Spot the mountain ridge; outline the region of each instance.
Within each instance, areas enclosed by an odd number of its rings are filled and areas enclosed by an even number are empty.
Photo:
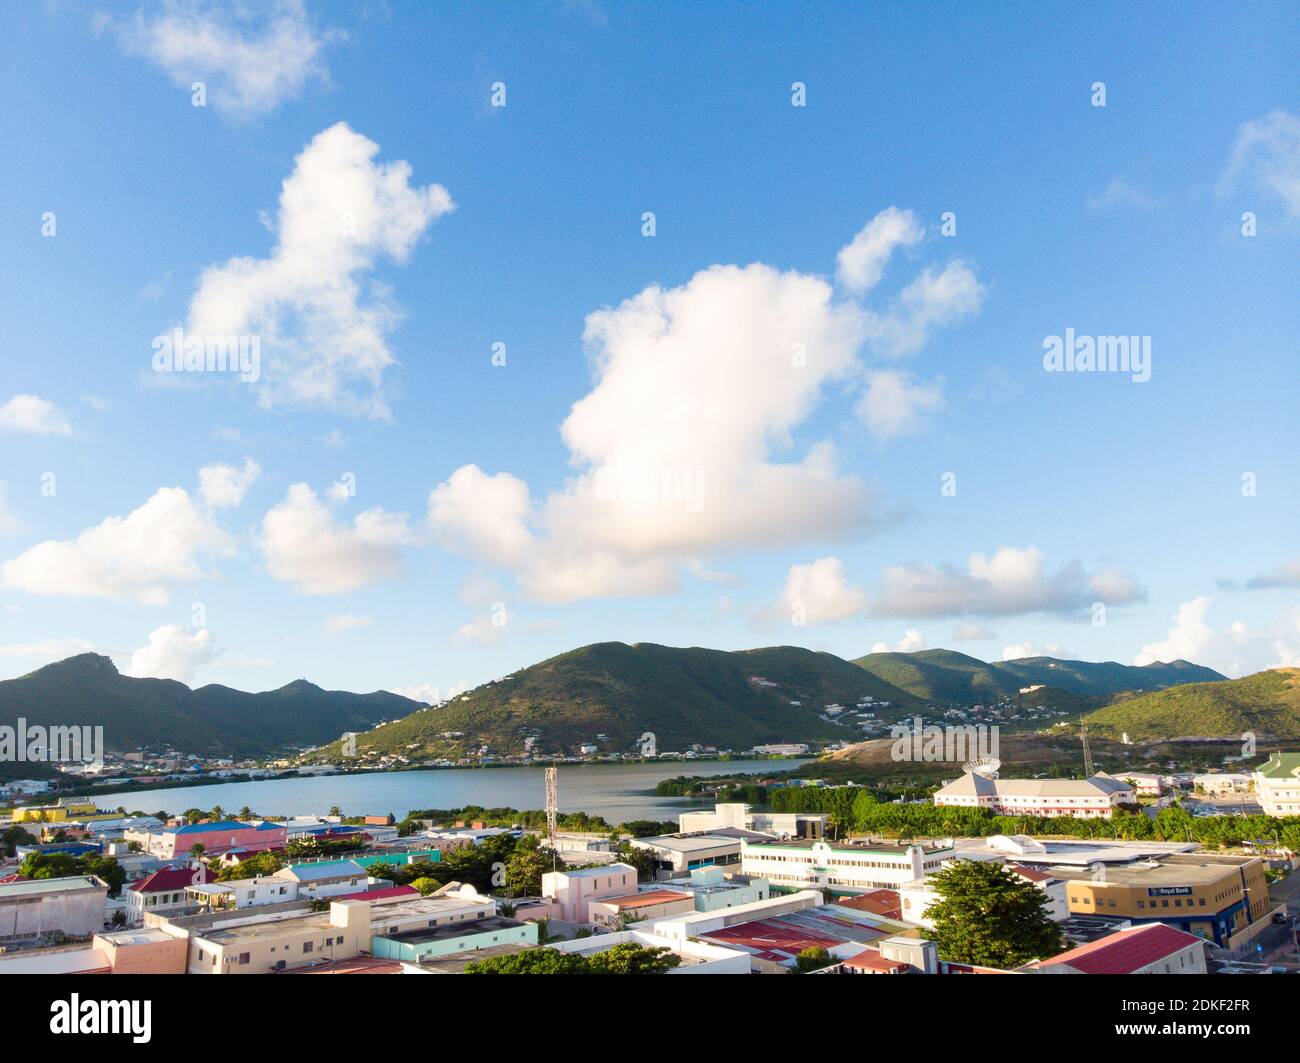
[[[0,681],[0,724],[14,725],[21,716],[29,726],[103,726],[105,747],[119,751],[170,745],[185,753],[238,757],[258,757],[326,742],[349,730],[365,730],[386,719],[408,715],[424,704],[384,690],[365,694],[325,690],[302,679],[271,691],[247,692],[213,683],[192,689],[177,680],[123,676],[105,654],[83,653],[52,663],[13,679]]]

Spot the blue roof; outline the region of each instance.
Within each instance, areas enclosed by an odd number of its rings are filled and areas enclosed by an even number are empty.
[[[232,820],[225,820],[217,822],[194,824],[176,828],[169,828],[168,832],[180,834],[207,833],[218,831],[235,831],[252,829],[254,825]]]
[[[344,876],[366,877],[366,870],[359,865],[349,860],[292,864],[289,868],[298,880],[303,881]]]
[[[264,831],[285,829],[283,824],[266,821],[256,824],[246,823],[233,820],[225,820],[217,822],[194,824],[176,828],[167,828],[167,833],[185,834],[249,830]]]

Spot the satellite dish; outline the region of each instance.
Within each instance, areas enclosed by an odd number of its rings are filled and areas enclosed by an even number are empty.
[[[974,773],[990,778],[996,778],[1002,761],[998,758],[989,756],[967,761],[963,766],[963,772]]]

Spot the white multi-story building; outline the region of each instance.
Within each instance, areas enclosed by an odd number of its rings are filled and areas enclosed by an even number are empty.
[[[1250,791],[1252,784],[1252,775],[1242,773],[1209,773],[1194,776],[1192,781],[1194,789],[1213,795],[1245,793]]]
[[[1253,776],[1256,794],[1265,814],[1275,817],[1300,816],[1300,753],[1284,752],[1274,752],[1268,761],[1257,768]]]
[[[976,772],[968,772],[940,788],[933,796],[934,805],[983,808],[1000,815],[1027,815],[1047,817],[1110,818],[1119,805],[1137,803],[1133,786],[1100,772],[1086,779],[995,779]]]
[[[680,833],[689,834],[727,829],[769,834],[781,838],[819,838],[824,836],[828,815],[815,813],[787,813],[753,812],[748,804],[741,803],[716,803],[713,811],[692,811],[679,814]]]
[[[951,841],[907,845],[887,842],[846,842],[808,841],[752,842],[742,839],[741,870],[747,876],[764,878],[777,888],[819,889],[842,893],[851,893],[883,888],[895,889],[902,884],[924,878],[940,869],[944,861],[955,854]]]

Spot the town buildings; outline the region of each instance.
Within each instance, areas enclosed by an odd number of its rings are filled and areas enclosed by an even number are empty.
[[[1265,814],[1274,817],[1300,816],[1300,752],[1276,752],[1252,774],[1257,797]]]
[[[794,889],[820,889],[832,892],[860,892],[881,888],[893,888],[937,872],[954,853],[951,842],[916,844],[884,841],[876,842],[857,841],[839,842],[790,840],[786,841],[754,842],[743,840],[740,868],[743,874],[768,880],[775,887]]]
[[[1270,900],[1263,862],[1257,857],[1222,855],[1196,852],[1171,854],[1160,859],[1104,868],[1104,873],[1064,869],[1056,873],[1065,880],[1071,914],[1100,916],[1138,924],[1160,922],[1223,947],[1238,947],[1268,925],[1274,906]]]
[[[741,803],[717,803],[712,811],[692,811],[679,814],[679,830],[683,835],[729,829],[767,834],[779,838],[820,838],[824,836],[828,815],[816,813],[791,813],[753,812],[749,805]]]
[[[1202,938],[1161,923],[1127,926],[1097,940],[1068,950],[1048,959],[1033,962],[1020,969],[1027,972],[1050,974],[1207,974],[1205,942]]]
[[[542,894],[553,901],[561,919],[570,922],[585,923],[590,921],[588,907],[591,902],[634,893],[637,887],[637,870],[626,863],[617,862],[609,865],[591,868],[545,873],[542,877]]]
[[[1096,774],[1087,779],[998,779],[976,772],[967,772],[959,778],[944,785],[933,796],[934,805],[988,809],[998,815],[1024,815],[1048,817],[1110,818],[1120,806],[1137,804],[1133,786],[1103,773]]]
[[[288,838],[284,824],[267,821],[254,824],[231,820],[165,827],[158,831],[142,830],[127,830],[124,837],[128,843],[134,842],[151,855],[164,859],[186,856],[199,844],[205,855],[219,854],[236,849],[259,850],[284,847]]]

